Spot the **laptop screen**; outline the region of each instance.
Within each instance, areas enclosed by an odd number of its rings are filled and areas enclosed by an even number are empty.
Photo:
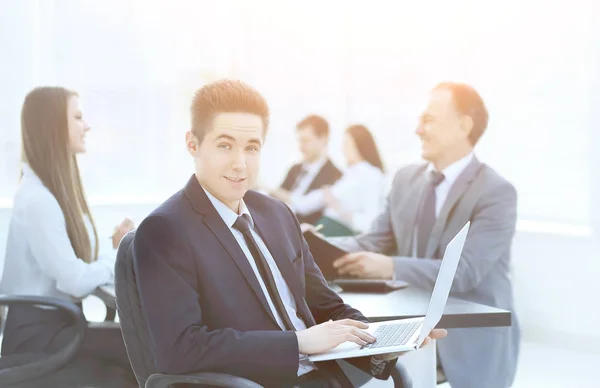
[[[437,325],[441,318],[447,301],[464,245],[470,225],[470,220],[450,242],[446,248],[434,287],[428,308],[418,341],[419,346],[429,334],[433,328]]]

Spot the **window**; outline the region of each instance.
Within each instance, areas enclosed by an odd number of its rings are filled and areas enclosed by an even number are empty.
[[[377,12],[371,14],[361,9],[359,21],[375,28],[369,29],[352,29],[350,59],[349,121],[363,121],[376,131],[388,164],[396,167],[418,159],[420,145],[414,133],[420,111],[424,106],[423,94],[441,80],[455,80],[470,83],[482,94],[490,112],[489,128],[476,149],[477,155],[515,185],[519,196],[519,218],[534,221],[588,225],[590,220],[591,172],[591,85],[597,71],[594,66],[594,39],[590,3],[586,1],[569,2],[569,7],[535,1],[505,3],[460,2],[464,7],[454,4],[416,18],[414,12],[386,17]]]
[[[302,3],[225,1],[175,2],[167,6],[139,0],[84,2],[13,1],[0,16],[0,52],[7,70],[0,73],[3,89],[0,99],[0,146],[3,162],[0,172],[0,198],[12,198],[18,179],[20,105],[26,93],[37,84],[61,84],[79,91],[85,114],[92,127],[88,154],[80,158],[86,189],[92,201],[159,201],[180,188],[192,171],[192,163],[184,148],[183,136],[189,125],[188,108],[192,92],[204,82],[223,76],[240,77],[256,87],[268,98],[272,113],[271,128],[264,152],[262,180],[270,186],[277,186],[290,164],[297,160],[294,125],[308,113],[325,115],[332,127],[331,147],[333,159],[342,167],[345,163],[340,149],[343,132],[348,123],[364,123],[375,133],[390,175],[404,164],[419,161],[420,143],[413,133],[428,90],[442,79],[468,82],[480,91],[490,110],[490,126],[477,148],[477,155],[513,183],[519,192],[519,215],[522,220],[587,225],[591,224],[591,117],[592,81],[596,76],[592,0],[575,0],[563,5],[534,0],[492,3],[472,0],[431,4],[355,4],[342,7],[324,2],[315,7]]]
[[[0,43],[2,58],[10,58],[9,69],[0,75],[8,90],[0,99],[0,144],[3,162],[0,172],[0,196],[5,204],[9,204],[18,183],[20,151],[20,109],[24,97],[33,87],[41,85],[61,85],[77,91],[80,96],[85,118],[92,128],[88,138],[88,153],[79,158],[85,188],[91,203],[160,202],[179,189],[193,171],[193,165],[185,153],[184,133],[189,127],[189,103],[194,89],[213,78],[231,75],[233,68],[234,37],[240,36],[235,19],[238,14],[230,10],[231,4],[225,1],[177,3],[164,7],[152,2],[111,0],[100,3],[61,1],[48,2],[38,1],[10,2],[9,12],[1,12],[0,21],[4,39]],[[233,24],[222,29],[224,19]]]

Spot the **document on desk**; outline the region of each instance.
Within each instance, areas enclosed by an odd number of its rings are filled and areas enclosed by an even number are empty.
[[[337,269],[333,267],[333,262],[337,259],[349,253],[310,231],[306,231],[304,236],[308,244],[314,259],[327,281],[340,287],[345,291],[352,292],[386,293],[403,288],[408,287],[408,283],[400,280],[370,279],[363,279],[343,277],[338,274]]]

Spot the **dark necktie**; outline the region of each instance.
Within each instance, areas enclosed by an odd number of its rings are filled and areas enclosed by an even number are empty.
[[[251,223],[247,214],[243,214],[237,218],[233,226],[236,229],[242,233],[254,260],[271,299],[276,309],[284,324],[286,330],[291,331],[295,331],[296,330],[288,315],[282,300],[276,286],[275,280],[266,259],[260,249],[251,233]]]
[[[444,180],[444,176],[442,173],[431,170],[427,176],[427,182],[423,192],[417,230],[417,257],[425,257],[428,243],[436,219],[435,212],[436,203],[435,188]]]

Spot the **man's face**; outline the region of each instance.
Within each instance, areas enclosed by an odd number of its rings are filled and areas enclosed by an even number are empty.
[[[310,163],[317,161],[324,155],[327,148],[327,136],[317,136],[311,126],[308,126],[297,129],[297,139],[300,151],[302,153],[304,161]]]
[[[416,131],[422,142],[422,157],[426,160],[435,163],[445,158],[455,150],[460,147],[469,146],[469,141],[468,136],[472,128],[472,121],[470,117],[461,114],[456,108],[451,91],[443,89],[439,89],[433,91],[430,95],[430,99],[428,104],[420,119],[420,123]]]
[[[248,113],[220,113],[214,117],[211,127],[206,133],[200,144],[191,132],[186,133],[186,138],[188,150],[195,159],[196,167],[196,176],[202,186],[213,195],[230,208],[237,213],[239,209],[239,202],[244,196],[248,189],[253,186],[259,174],[260,162],[260,155],[264,138],[264,124],[260,116]]]

